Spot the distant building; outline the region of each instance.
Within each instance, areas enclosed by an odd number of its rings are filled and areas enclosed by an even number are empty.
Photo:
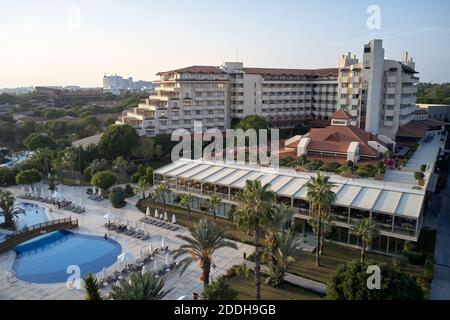
[[[138,81],[134,82],[132,76],[127,79],[117,75],[109,76],[105,75],[103,78],[103,91],[108,92],[118,95],[128,91],[133,92],[137,92],[142,91],[149,92],[153,91],[156,85],[152,82],[146,81]]]
[[[356,163],[361,161],[368,162],[375,162],[380,160],[382,154],[388,151],[387,146],[373,134],[351,125],[352,116],[347,111],[339,110],[332,117],[330,126],[322,129],[318,128],[310,130],[308,134],[301,136],[296,136],[286,141],[285,146],[280,152],[280,158],[290,157],[294,158],[304,155],[310,160],[320,160],[324,162],[333,162],[344,163],[350,160]]]
[[[450,105],[438,104],[417,104],[417,107],[421,110],[426,110],[428,114],[428,119],[433,120],[438,120],[448,122],[450,121]]]
[[[425,109],[418,109],[413,112],[414,116],[415,119],[413,120],[419,121],[424,120],[428,120],[429,118],[428,111]]]

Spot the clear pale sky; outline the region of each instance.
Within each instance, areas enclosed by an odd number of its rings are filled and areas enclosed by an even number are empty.
[[[381,0],[317,0],[313,1],[265,0],[131,0],[127,1],[111,0],[27,0],[5,1],[0,2],[0,87],[13,87],[35,85],[64,85],[101,86],[103,73],[131,76],[138,80],[154,80],[157,72],[196,64],[217,65],[225,61],[235,61],[238,49],[238,59],[247,66],[297,68],[336,67],[339,56],[349,50],[361,57],[364,43],[373,38],[383,38],[387,58],[400,59],[402,52],[408,50],[416,62],[422,81],[439,82],[450,82],[450,1],[446,0]],[[366,12],[368,6],[375,4],[381,8],[381,30],[368,30],[366,23],[369,16]]]

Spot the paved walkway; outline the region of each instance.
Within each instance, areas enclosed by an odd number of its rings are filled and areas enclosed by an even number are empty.
[[[320,282],[319,282],[302,277],[288,273],[286,273],[284,279],[285,281],[304,288],[307,289],[312,290],[319,293],[324,294],[326,293],[326,285]],[[255,266],[255,263],[251,261],[245,260],[245,265],[253,270]],[[266,273],[268,269],[266,266],[261,266],[261,270]]]
[[[450,179],[448,179],[446,187],[442,192],[442,202],[437,231],[437,236],[435,250],[434,277],[431,284],[430,299],[433,300],[450,300]]]
[[[121,209],[112,208],[109,201],[98,202],[86,199],[86,187],[76,187],[58,186],[58,192],[63,192],[66,198],[78,204],[81,200],[86,209],[86,213],[76,214],[56,209],[53,205],[38,204],[52,210],[51,215],[53,219],[72,217],[78,219],[80,226],[78,232],[85,234],[90,234],[102,236],[107,232],[104,227],[105,221],[103,217],[108,211],[131,221],[142,219],[143,215],[132,203],[136,202],[137,197],[133,198],[127,206]],[[5,299],[11,300],[16,299],[25,300],[29,299],[48,300],[55,300],[84,299],[84,290],[68,289],[65,283],[43,285],[26,283],[17,279],[7,279],[15,258],[15,251],[10,251],[0,255],[0,300]],[[183,242],[177,235],[188,235],[188,230],[183,227],[174,232],[154,226],[146,225],[144,229],[152,235],[150,241],[143,241],[129,237],[125,235],[108,232],[109,237],[120,243],[122,247],[122,252],[131,252],[137,258],[141,250],[146,250],[151,242],[154,249],[160,247],[163,235],[165,239],[165,244],[171,250],[178,248]],[[203,282],[199,280],[200,270],[198,264],[194,263],[180,276],[180,271],[172,271],[167,275],[166,288],[174,288],[165,299],[176,299],[182,296],[191,297],[193,292],[202,293]],[[218,278],[233,266],[243,263],[243,253],[250,255],[254,250],[252,246],[236,242],[238,250],[227,248],[218,249],[213,257],[216,268],[211,271],[212,280]],[[165,254],[157,257],[157,265],[162,268],[165,258]],[[117,269],[117,262],[107,269],[107,273],[110,274]],[[17,196],[21,194],[20,188],[7,188]],[[153,270],[153,262],[148,269]],[[105,295],[109,290],[102,290]]]

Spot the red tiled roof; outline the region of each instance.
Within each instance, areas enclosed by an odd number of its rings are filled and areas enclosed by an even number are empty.
[[[338,76],[339,69],[335,68],[315,69],[291,69],[269,68],[243,68],[243,71],[247,74],[257,74],[264,75],[283,76],[281,75],[290,76],[330,76],[328,75]]]
[[[382,145],[386,145],[382,141],[378,140],[374,135],[359,128],[352,126],[330,126],[323,129],[311,129],[309,136],[311,140],[308,146],[308,149],[325,151],[338,152],[346,153],[349,147],[352,142],[359,142],[360,154],[363,156],[378,157],[378,152],[368,145],[368,141],[375,141]]]
[[[188,67],[173,70],[171,71],[157,73],[160,74],[169,72],[182,73],[195,73],[216,74],[221,74],[225,73],[223,70],[218,67],[214,66],[201,66],[196,65]]]
[[[413,120],[399,128],[396,134],[397,137],[408,137],[423,138],[426,134],[429,129],[436,127],[447,125],[447,123],[441,121],[435,120]]]
[[[343,120],[351,120],[352,118],[351,116],[346,110],[340,109],[331,116],[332,119]]]

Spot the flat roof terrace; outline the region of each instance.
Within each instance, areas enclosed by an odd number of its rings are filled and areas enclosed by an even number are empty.
[[[270,189],[280,196],[295,199],[305,200],[307,191],[306,184],[315,173],[296,172],[292,169],[282,168],[278,169],[251,165],[225,163],[200,160],[181,159],[173,163],[155,170],[155,182],[158,181],[157,176],[162,176],[159,180],[178,179],[185,179],[203,184],[211,184],[225,186],[231,188],[242,189],[247,180],[259,180],[264,184],[270,184]],[[346,207],[382,213],[415,219],[419,219],[421,214],[426,191],[414,189],[416,185],[368,179],[349,179],[334,175],[330,175],[330,181],[335,184],[336,200],[334,204],[338,206]]]

